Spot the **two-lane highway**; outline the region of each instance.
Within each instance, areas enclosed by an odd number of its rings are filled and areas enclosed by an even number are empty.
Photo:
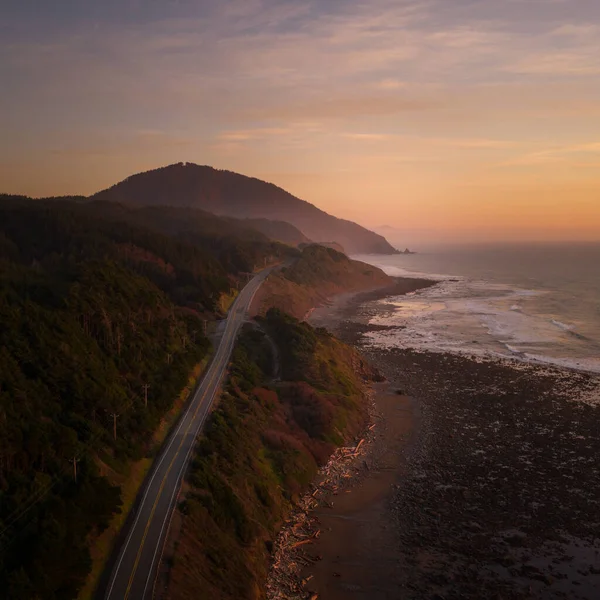
[[[105,600],[147,600],[152,597],[155,578],[170,520],[181,484],[198,434],[208,414],[225,372],[240,328],[243,323],[253,298],[262,283],[272,269],[266,269],[257,275],[243,288],[230,309],[221,341],[210,366],[181,419],[159,456],[145,486],[144,492],[112,573],[104,596]]]

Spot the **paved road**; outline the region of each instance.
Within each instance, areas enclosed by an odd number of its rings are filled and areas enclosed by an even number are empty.
[[[104,598],[108,600],[147,600],[153,597],[153,587],[168,527],[182,481],[198,434],[205,420],[226,370],[238,332],[245,318],[251,302],[257,290],[272,269],[265,269],[251,280],[239,294],[229,312],[221,340],[212,362],[193,398],[170,438],[158,457],[151,475],[145,485],[145,489],[134,520],[121,550],[110,578]]]

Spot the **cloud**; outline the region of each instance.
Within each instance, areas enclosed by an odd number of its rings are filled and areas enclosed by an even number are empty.
[[[468,149],[497,149],[508,148],[515,145],[513,141],[507,140],[480,138],[446,137],[433,137],[414,135],[399,134],[367,133],[355,133],[342,133],[343,137],[354,140],[363,141],[389,141],[404,142],[409,146],[413,146],[417,145],[431,147],[455,148]]]
[[[585,23],[583,24],[564,24],[558,27],[551,32],[552,35],[587,39],[591,36],[596,36],[600,31],[600,27],[595,24]]]
[[[285,103],[267,101],[262,105],[236,109],[235,117],[256,120],[287,121],[294,120],[342,121],[363,117],[381,117],[432,111],[438,109],[444,105],[442,99],[422,97],[404,97],[370,94],[362,94],[348,90],[335,95],[329,94],[317,94],[316,97],[304,100],[289,100]]]
[[[224,131],[218,134],[217,139],[224,141],[230,141],[237,142],[263,139],[267,137],[288,135],[292,132],[290,128],[280,128],[266,127],[264,128],[260,128],[228,131]]]
[[[528,153],[513,158],[503,163],[503,166],[522,166],[543,165],[559,163],[566,163],[576,166],[585,166],[596,165],[600,159],[590,161],[584,157],[589,155],[600,154],[600,142],[593,141],[579,144],[563,145],[558,145]]]
[[[346,133],[342,136],[348,139],[362,141],[379,141],[392,138],[391,136],[386,134],[366,133]]]
[[[117,157],[124,158],[134,152],[139,152],[141,148],[150,148],[159,147],[165,150],[180,151],[185,154],[195,143],[193,137],[184,134],[150,129],[131,132],[120,132],[96,130],[88,130],[85,135],[79,135],[75,138],[63,141],[57,140],[48,148],[48,154],[54,157],[64,157],[66,161],[81,156],[94,157]]]
[[[384,90],[397,90],[402,89],[408,87],[408,83],[394,78],[387,78],[382,80],[375,83],[375,87]]]
[[[507,71],[520,74],[578,76],[594,75],[600,73],[600,46],[594,50],[584,51],[558,52],[542,54],[531,54],[506,67]]]
[[[16,155],[33,164],[49,150],[56,159],[54,166],[71,155],[83,167],[93,151],[106,158],[113,150],[124,165],[134,165],[134,157],[215,162],[247,171],[308,168],[321,172],[338,172],[350,162],[358,171],[365,160],[375,172],[380,157],[395,174],[394,163],[406,163],[408,172],[414,167],[415,191],[429,183],[428,162],[435,160],[437,177],[451,176],[502,159],[550,167],[557,162],[595,160],[591,148],[568,153],[555,148],[587,145],[584,134],[600,124],[600,36],[597,31],[597,9],[588,7],[567,18],[573,2],[472,0],[306,0],[230,0],[218,3],[207,0],[134,0],[126,4],[109,0],[113,18],[106,17],[107,3],[94,5],[88,0],[86,18],[31,16],[16,27],[0,37],[0,76],[5,84],[0,99],[0,160]]]
[[[429,41],[437,44],[441,47],[449,49],[472,49],[476,48],[480,50],[487,47],[496,47],[502,42],[506,42],[508,37],[506,33],[487,29],[483,26],[464,26],[453,29],[437,31],[430,34],[428,38]]]

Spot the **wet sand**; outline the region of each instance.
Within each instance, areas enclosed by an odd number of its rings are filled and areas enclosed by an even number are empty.
[[[310,319],[314,325],[327,327],[346,341],[355,344],[386,376],[390,383],[376,395],[377,421],[381,428],[364,467],[348,489],[333,498],[333,508],[316,509],[325,530],[318,544],[305,552],[318,560],[304,574],[313,576],[310,585],[322,600],[357,599],[449,598],[542,599],[569,598],[590,600],[600,598],[600,378],[591,375],[543,367],[408,350],[380,350],[362,345],[374,304],[362,311],[365,300],[355,294],[314,312]],[[394,389],[402,389],[408,396],[393,395]],[[598,405],[573,399],[598,400]]]
[[[311,310],[306,319],[310,324],[316,327],[323,326],[334,332],[338,331],[344,324],[345,319],[350,318],[355,322],[360,318],[358,308],[364,304],[389,297],[409,294],[421,289],[431,287],[438,282],[415,278],[396,278],[392,285],[371,290],[339,294],[331,298],[320,306]]]
[[[303,577],[312,577],[309,587],[322,598],[337,600],[352,598],[396,598],[397,589],[390,574],[402,568],[401,556],[398,550],[386,505],[403,470],[405,452],[413,435],[417,417],[414,404],[409,397],[393,393],[387,383],[376,386],[375,434],[368,452],[363,458],[360,470],[347,487],[327,496],[321,506],[313,511],[322,533],[306,554],[311,558],[322,557],[303,572]]]

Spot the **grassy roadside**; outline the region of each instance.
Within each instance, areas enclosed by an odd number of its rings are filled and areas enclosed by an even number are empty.
[[[176,423],[187,400],[195,388],[212,357],[212,352],[196,365],[190,374],[187,385],[182,389],[171,410],[167,413],[154,433],[149,456],[129,464],[127,471],[120,473],[112,469],[98,459],[97,462],[101,471],[109,480],[111,484],[121,487],[122,511],[113,517],[108,528],[92,541],[90,548],[92,567],[85,584],[77,596],[77,600],[92,600],[99,581],[121,529],[127,518],[154,460],[154,455],[158,452],[172,427]]]

